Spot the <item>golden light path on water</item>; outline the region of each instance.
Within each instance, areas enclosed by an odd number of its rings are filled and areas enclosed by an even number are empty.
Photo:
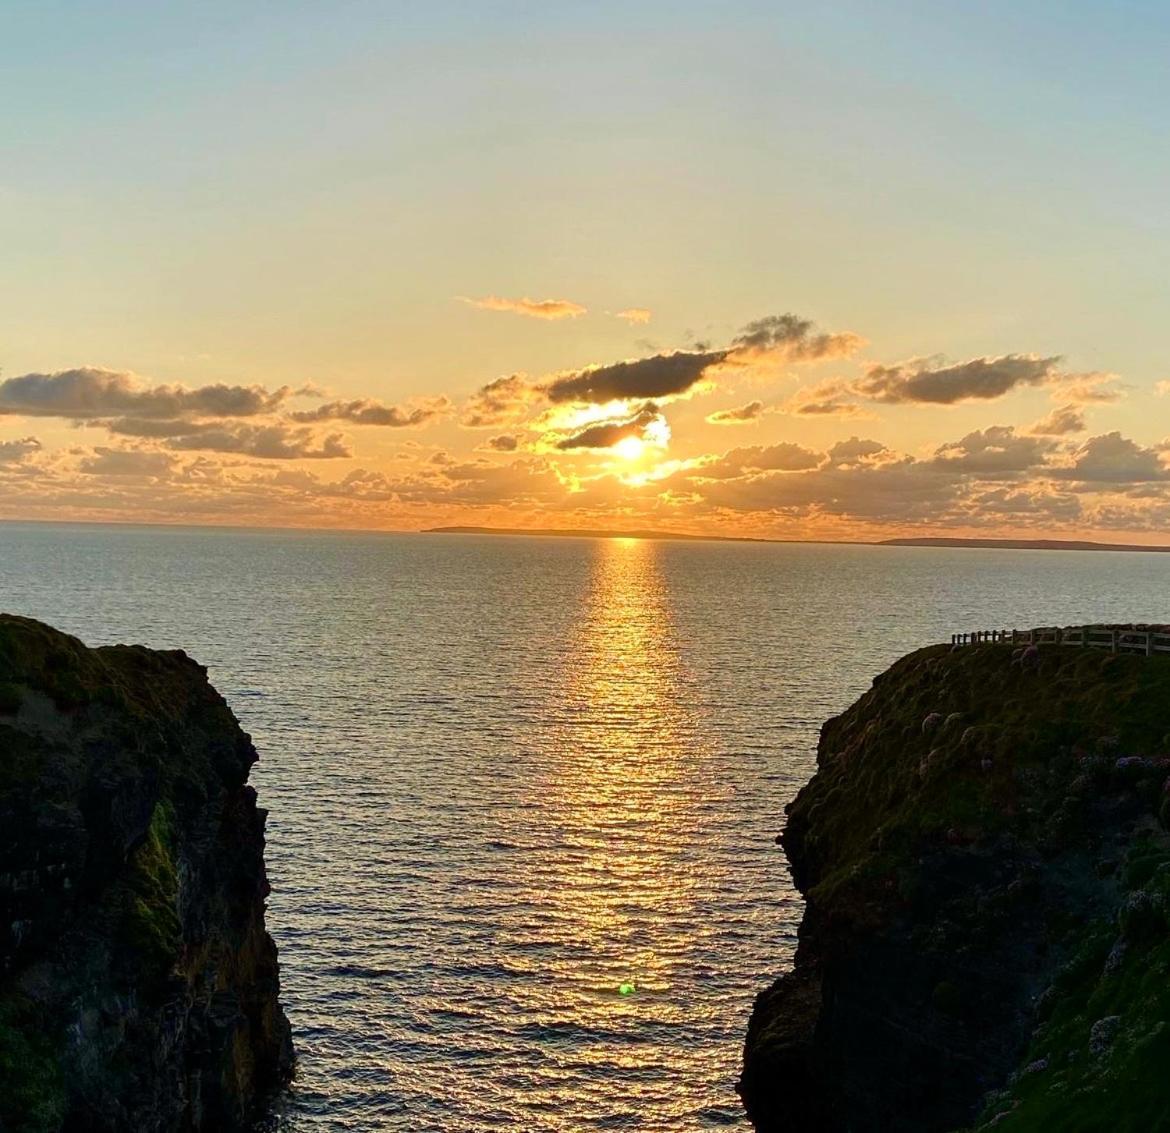
[[[563,669],[563,710],[548,735],[549,773],[543,786],[569,849],[543,883],[546,897],[570,928],[588,962],[561,964],[555,984],[576,990],[573,1015],[584,1027],[620,1029],[677,1024],[679,1013],[668,998],[674,967],[689,942],[676,936],[679,923],[690,924],[695,874],[687,868],[680,846],[695,785],[690,774],[699,756],[694,690],[684,688],[669,601],[653,543],[611,539],[595,558],[586,605]],[[617,1054],[603,1045],[582,1052],[584,1057],[636,1070],[647,1046],[635,1042]],[[612,1098],[598,1097],[599,1107],[612,1106]]]
[[[595,560],[586,608],[562,673],[564,706],[560,720],[547,737],[552,773],[545,789],[565,832],[580,848],[549,881],[549,899],[577,918],[584,941],[593,955],[616,959],[621,967],[599,974],[607,992],[632,981],[644,996],[652,995],[664,977],[653,943],[639,938],[637,927],[649,910],[665,918],[677,915],[694,881],[680,866],[676,833],[683,818],[689,757],[694,758],[699,737],[694,718],[695,696],[682,686],[672,615],[652,544],[632,540],[610,540]]]

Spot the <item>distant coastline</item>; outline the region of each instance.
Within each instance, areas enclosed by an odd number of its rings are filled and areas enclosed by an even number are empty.
[[[1117,544],[1078,540],[1044,540],[938,537],[908,537],[883,540],[834,540],[770,539],[761,537],[729,536],[643,530],[617,531],[599,529],[515,528],[459,525],[422,529],[421,534],[458,534],[598,538],[762,543],[792,543],[860,545],[898,547],[1037,550],[1056,551],[1170,552],[1170,545]]]
[[[482,526],[441,526],[422,530],[420,534],[460,534],[623,539],[732,542],[764,544],[773,543],[794,543],[842,545],[873,545],[872,541],[853,540],[773,539],[758,537],[714,535],[645,530],[616,531],[601,529],[515,528]]]
[[[1086,551],[1161,552],[1170,552],[1170,545],[1117,544],[1078,540],[1037,540],[923,537],[919,538],[899,538],[880,541],[879,545],[888,546],[920,547],[970,548],[1067,551],[1072,550]]]

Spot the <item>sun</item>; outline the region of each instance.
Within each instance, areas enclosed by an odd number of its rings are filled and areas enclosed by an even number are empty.
[[[632,435],[624,438],[613,446],[613,452],[622,458],[628,460],[636,460],[644,453],[645,445],[641,438]]]

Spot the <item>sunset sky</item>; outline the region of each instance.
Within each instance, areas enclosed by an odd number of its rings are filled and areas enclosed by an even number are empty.
[[[1170,10],[1163,3],[1016,3],[657,4],[143,3],[8,5],[0,18],[5,64],[0,73],[0,518],[411,529],[441,524],[662,529],[735,535],[871,539],[907,533],[1164,539],[1170,520],[1170,369],[1165,342],[1170,254]]]

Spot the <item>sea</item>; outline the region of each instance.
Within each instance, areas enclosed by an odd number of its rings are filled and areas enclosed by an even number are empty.
[[[94,645],[123,641],[185,650],[203,663],[261,753],[252,778],[268,814],[269,928],[280,949],[282,993],[300,1059],[295,1084],[278,1106],[278,1128],[290,1131],[685,1131],[745,1126],[735,1086],[752,998],[790,964],[802,909],[776,840],[788,802],[813,772],[820,723],[845,709],[898,656],[968,630],[1109,621],[1170,621],[1170,555],[475,535],[338,533],[0,523],[0,609],[48,621]]]

